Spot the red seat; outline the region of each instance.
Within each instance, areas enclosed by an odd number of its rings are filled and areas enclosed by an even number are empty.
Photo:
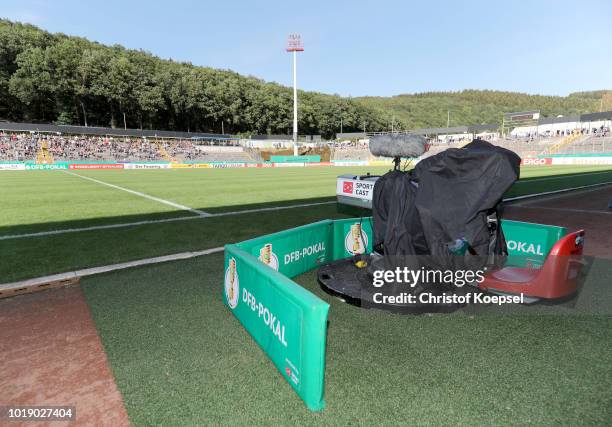
[[[496,270],[486,275],[479,288],[484,291],[518,295],[522,293],[526,296],[547,299],[556,299],[566,297],[575,293],[578,288],[578,278],[582,265],[582,259],[584,236],[584,230],[580,230],[565,236],[555,243],[547,257],[541,269],[509,267]]]

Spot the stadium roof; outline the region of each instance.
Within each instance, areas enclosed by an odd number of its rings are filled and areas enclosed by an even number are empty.
[[[499,125],[495,124],[485,124],[479,125],[462,126],[442,128],[424,128],[407,131],[403,131],[400,133],[411,133],[423,135],[459,134],[464,133],[477,133],[489,130],[495,130],[499,128]],[[350,133],[340,133],[336,134],[336,139],[355,139],[366,138],[372,135],[389,133],[391,132],[374,132],[370,133],[358,132],[354,132]]]
[[[336,135],[336,139],[358,139],[367,138],[368,134],[364,132],[347,132],[343,133],[337,133]]]
[[[561,123],[576,122],[580,122],[582,123],[591,121],[608,120],[612,120],[612,111],[606,111],[604,112],[589,113],[578,115],[569,115],[557,117],[543,117],[538,120],[537,124],[540,125]]]
[[[410,132],[424,135],[456,134],[465,133],[472,133],[483,132],[489,130],[495,130],[499,128],[499,124],[484,124],[482,125],[458,126],[454,127],[436,128],[427,128],[417,129]]]
[[[195,137],[200,138],[225,139],[233,138],[233,136],[228,134],[222,134],[200,133],[153,130],[125,129],[100,127],[92,127],[65,125],[58,125],[27,123],[0,122],[0,130],[20,132],[34,132],[55,133],[81,135],[116,136],[145,137],[174,138],[191,138]]]
[[[537,123],[538,125],[549,124],[559,123],[574,122],[580,122],[580,116],[578,115],[567,115],[569,116],[555,117],[548,117],[540,118]]]
[[[252,135],[251,134],[250,139],[257,140],[281,140],[279,141],[285,140],[290,141],[294,138],[293,137],[292,135],[283,135],[279,134],[275,135],[269,134],[262,134],[258,135]]]
[[[608,120],[612,120],[612,111],[604,111],[606,112],[590,113],[581,115],[580,118],[582,122],[589,121]]]

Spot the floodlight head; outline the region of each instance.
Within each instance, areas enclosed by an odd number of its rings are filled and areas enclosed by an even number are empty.
[[[288,37],[286,50],[287,52],[291,52],[304,51],[303,43],[302,42],[301,35],[299,34],[290,34]]]

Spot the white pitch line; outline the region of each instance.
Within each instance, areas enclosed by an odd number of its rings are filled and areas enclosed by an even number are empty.
[[[549,180],[564,179],[576,177],[587,176],[593,175],[608,174],[612,173],[612,169],[607,171],[595,172],[586,172],[579,174],[570,174],[554,176],[547,177],[531,178],[525,177],[523,181],[519,180],[514,184],[523,184],[541,181]]]
[[[557,194],[562,193],[589,188],[598,187],[612,184],[612,180],[607,182],[594,184],[586,185],[570,188],[556,190],[545,192],[530,194],[503,199],[504,202],[519,200],[543,196],[553,194]]]
[[[222,252],[225,247],[217,247],[200,251],[186,252],[138,260],[122,263],[96,267],[84,269],[35,278],[12,283],[0,284],[0,292],[34,286],[53,281],[67,280],[73,278],[82,277],[141,266],[186,259]],[[32,233],[31,235],[59,234],[60,233],[82,231],[94,229],[124,227],[135,225],[193,219],[197,219],[201,217],[182,217],[163,220],[142,221],[137,223],[90,227],[80,229],[58,230],[54,232]],[[232,215],[255,212],[286,209],[335,203],[334,201],[279,207],[265,208],[223,213],[214,215],[217,216]],[[563,192],[601,185],[612,184],[612,182],[602,183],[568,189],[530,195],[528,197]],[[608,212],[593,211],[574,209],[566,209],[546,208],[549,209],[593,213],[597,213],[612,214]],[[25,237],[29,235],[18,235],[16,236],[6,236],[0,237],[0,241],[1,239]],[[530,207],[518,205],[519,207],[530,208]],[[517,198],[523,198],[526,196],[520,196]],[[537,206],[532,209],[539,209]],[[505,201],[512,200],[507,198]]]
[[[109,183],[96,179],[78,174],[73,172],[67,171],[62,171],[67,174],[68,174],[87,180],[103,185],[130,193],[141,197],[161,203],[178,209],[192,212],[196,214],[201,217],[206,217],[211,215],[206,212],[188,207],[174,202],[163,199],[140,192],[116,185]]]
[[[513,208],[525,209],[546,210],[566,212],[575,212],[580,213],[597,214],[612,215],[612,211],[607,212],[605,211],[598,211],[583,209],[566,208],[552,207],[528,206],[521,204],[512,205]]]
[[[192,258],[221,252],[225,249],[222,246],[201,251],[187,252],[137,260],[123,263],[102,266],[84,269],[47,276],[40,277],[11,283],[0,284],[0,293],[11,290],[34,286],[53,281],[58,281],[104,273],[118,270],[147,265]]]
[[[198,216],[182,217],[154,220],[150,220],[127,223],[112,224],[87,227],[64,229],[30,233],[11,235],[0,236],[0,240],[7,240],[34,237],[41,237],[45,236],[79,232],[93,231],[95,230],[121,228],[135,226],[191,220],[206,218],[227,216],[254,213],[268,211],[275,211],[314,206],[336,203],[335,201],[319,202],[308,204],[302,204],[264,208],[251,209],[241,211],[225,212],[210,214],[207,216]]]
[[[283,207],[278,207],[258,208],[239,211],[233,211],[209,214],[214,217],[219,217],[244,214],[259,212],[273,211],[285,209],[305,207],[309,207],[329,204],[336,203],[336,199],[332,201],[320,202],[311,203],[291,205]]]
[[[78,228],[64,229],[22,234],[0,236],[0,241],[6,240],[35,237],[41,237],[51,235],[56,235],[70,233],[92,231],[106,229],[122,228],[142,225],[190,220],[204,218],[201,216],[195,216],[191,217],[183,217],[155,220],[140,221],[136,222],[94,226]],[[210,213],[205,217],[218,217],[254,213],[268,211],[273,211],[337,203],[334,201],[274,207],[253,209],[240,211],[214,213]],[[502,200],[508,202],[537,197],[545,195],[563,193],[571,191],[611,184],[612,182],[600,183],[548,192],[538,193],[512,197]]]
[[[570,191],[570,194],[564,193],[560,193],[551,195],[542,199],[529,200],[529,199],[522,202],[514,203],[510,206],[517,206],[521,207],[540,202],[544,201],[548,201],[560,199],[572,196],[573,195]],[[602,186],[604,190],[606,186],[604,182],[604,186],[597,185],[593,188],[588,189],[584,189],[578,192],[579,194],[583,194],[602,190]]]
[[[203,218],[199,216],[190,216],[188,217],[180,217],[164,219],[139,221],[136,222],[102,225],[87,227],[63,229],[38,232],[21,234],[0,236],[0,240],[7,240],[32,237],[37,237],[70,233],[98,230],[120,228],[143,225],[161,223],[181,221],[199,219]]]

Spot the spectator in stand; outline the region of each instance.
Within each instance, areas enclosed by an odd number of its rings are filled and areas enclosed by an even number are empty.
[[[76,136],[28,133],[0,133],[0,161],[34,161],[44,143],[49,153],[53,156],[55,161],[165,161],[172,159],[183,161],[192,161],[204,158],[206,154],[199,147],[190,140],[165,140],[161,141],[136,138],[119,138],[103,136]]]

